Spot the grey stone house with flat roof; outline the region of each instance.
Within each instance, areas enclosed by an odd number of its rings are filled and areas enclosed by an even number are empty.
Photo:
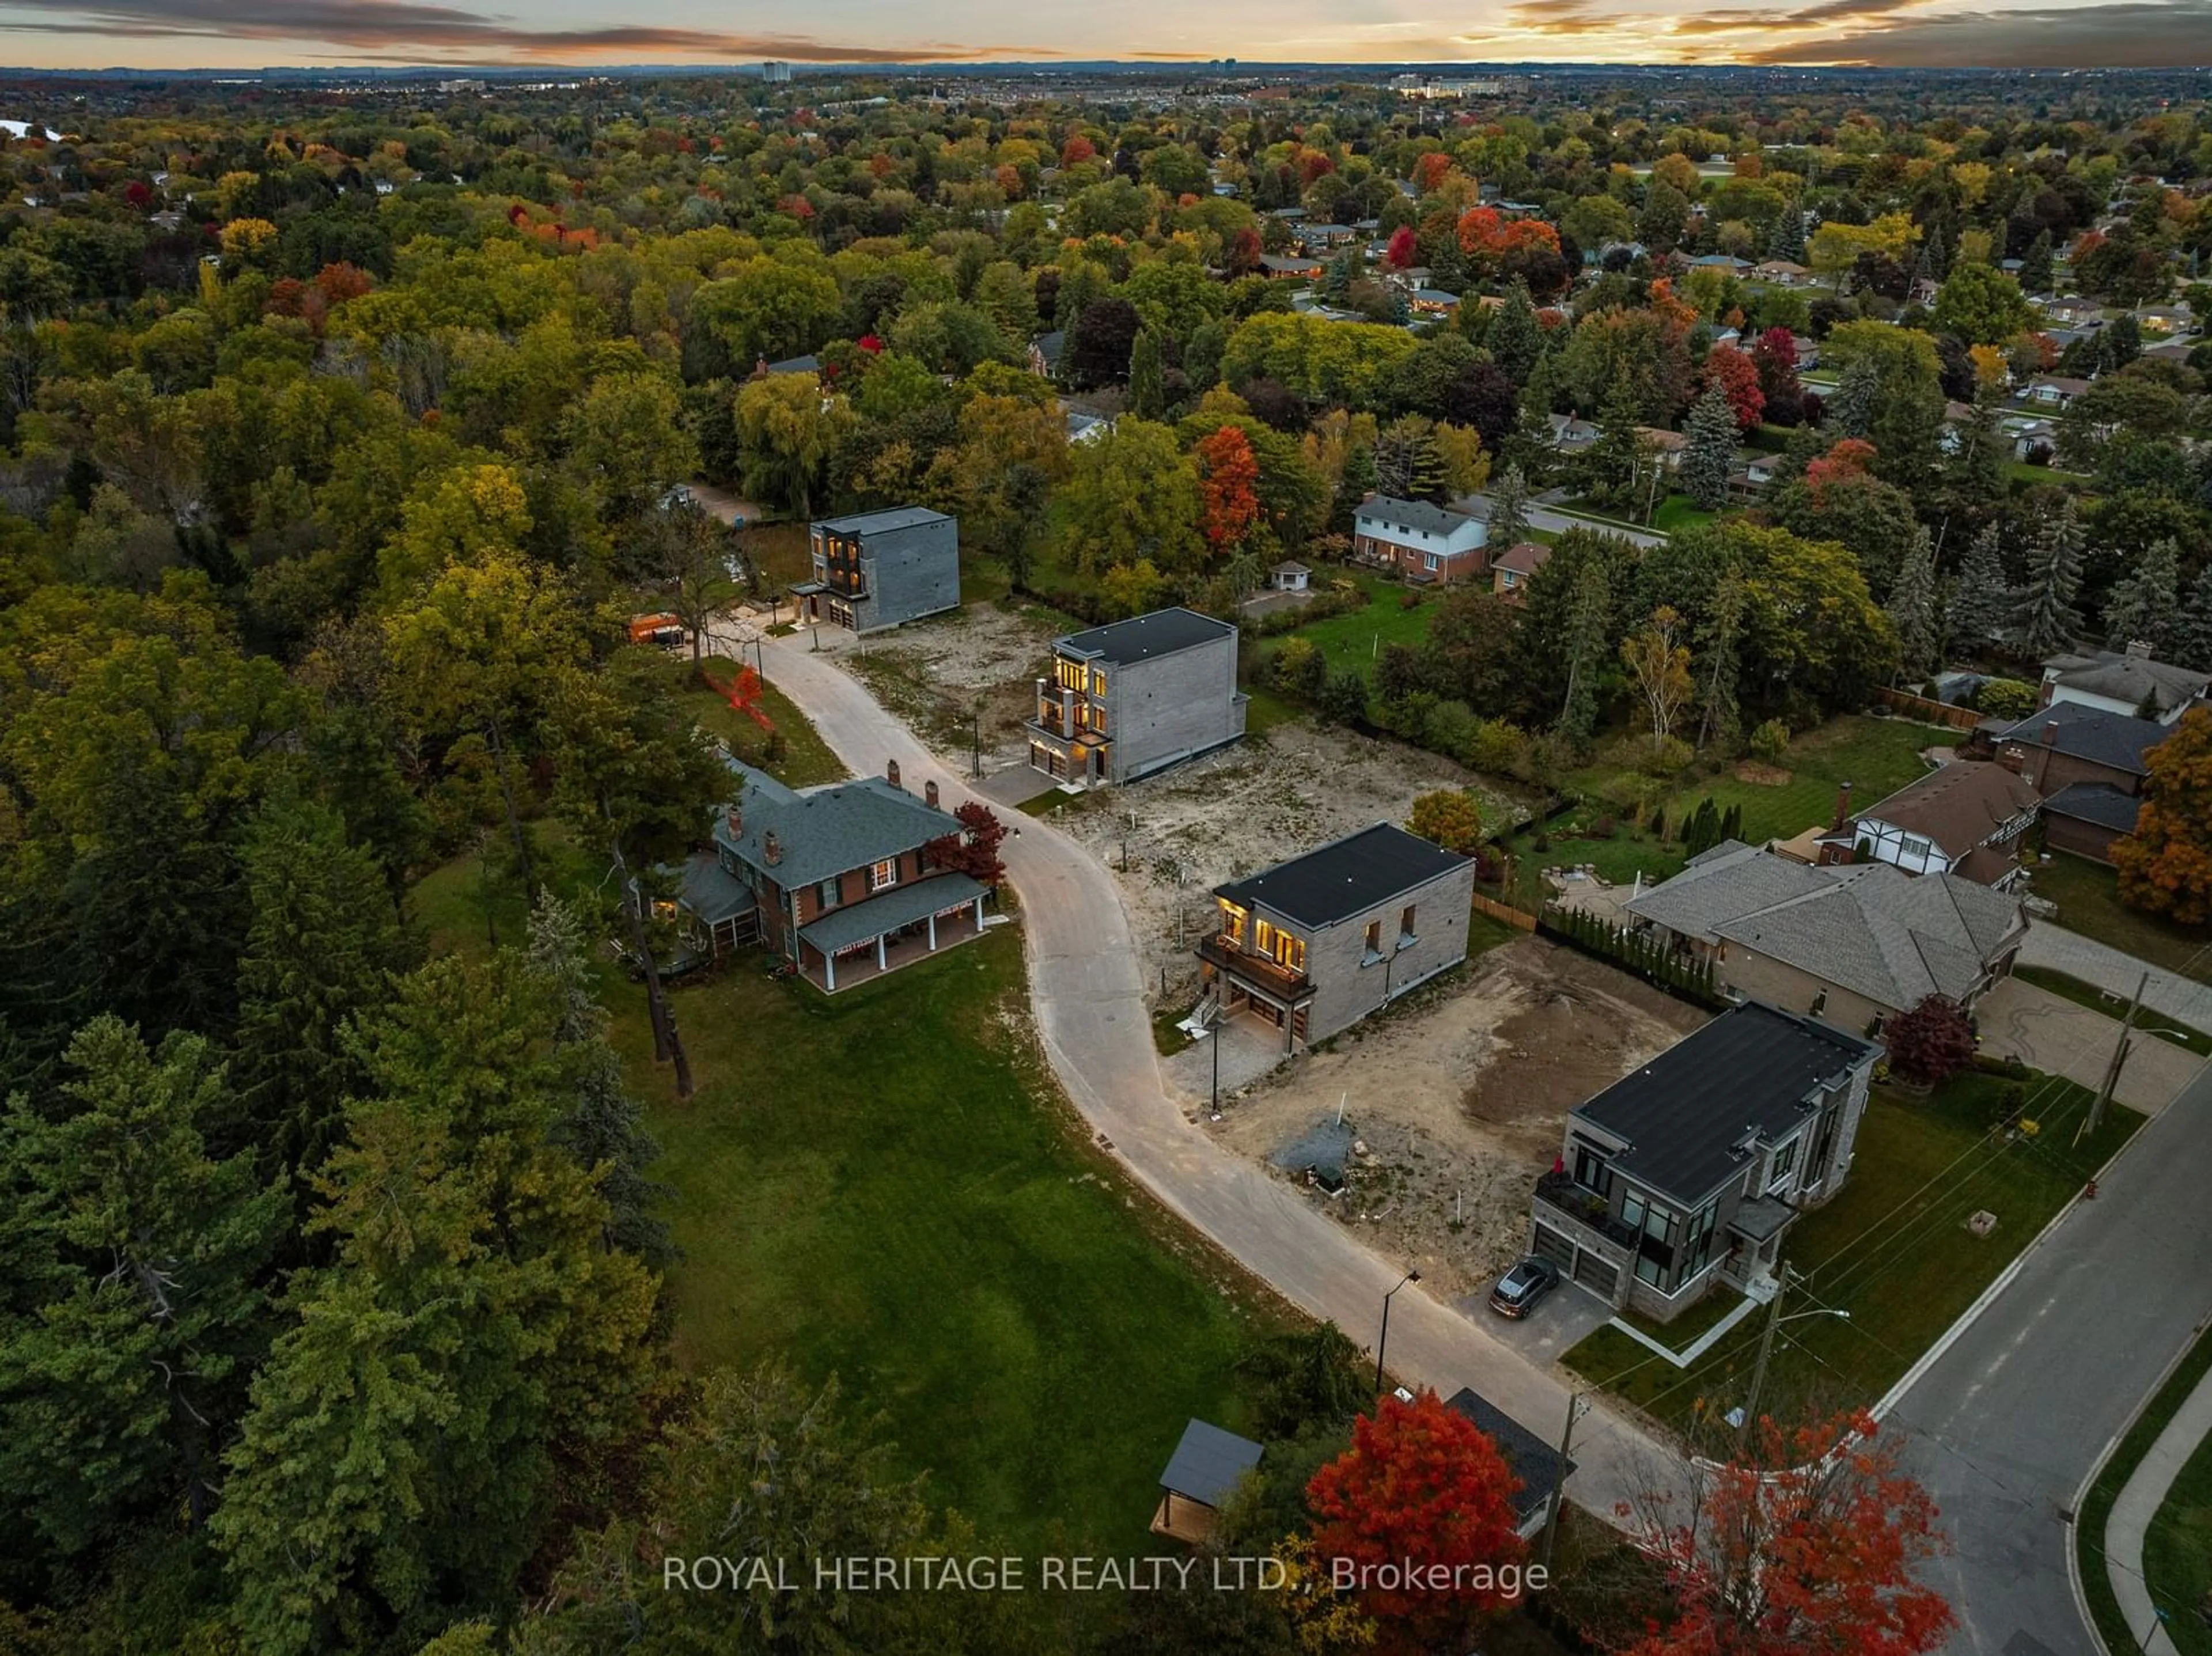
[[[1330,1037],[1466,956],[1474,866],[1471,860],[1384,822],[1258,873],[1215,887],[1216,928],[1196,948],[1206,993],[1200,1009],[1250,1016],[1280,1030],[1285,1053]]]
[[[1555,1261],[1565,1273],[1613,1305],[1668,1320],[1724,1281],[1751,1292],[1771,1283],[1788,1230],[1803,1210],[1828,1201],[1846,1180],[1879,1047],[1816,1020],[1749,1001],[1728,1011],[1571,1112],[1561,1157],[1537,1183],[1532,1206],[1531,1251]]]
[[[957,519],[924,507],[901,507],[817,521],[811,525],[811,578],[790,588],[799,606],[799,624],[827,622],[864,635],[959,606]]]
[[[1124,783],[1234,742],[1243,736],[1249,698],[1237,688],[1237,628],[1187,609],[1172,607],[1055,640],[1049,674],[1036,680],[1036,713],[1026,724],[1031,767],[1065,781]]]

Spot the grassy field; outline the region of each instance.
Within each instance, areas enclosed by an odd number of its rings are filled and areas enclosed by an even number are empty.
[[[2112,995],[2096,986],[2056,970],[2036,966],[2014,966],[2012,976],[2107,1016],[2123,1016],[2127,1004],[2125,997]],[[2182,1026],[2167,1014],[2154,1013],[2139,1016],[2138,1026],[2145,1029],[2177,1030],[2185,1038],[2172,1042],[2202,1056],[2212,1056],[2212,1035]],[[2172,1040],[2172,1035],[2159,1035],[2159,1039]]]
[[[1687,528],[1702,525],[1714,521],[1721,513],[1702,509],[1686,494],[1674,494],[1669,495],[1659,504],[1653,516],[1651,527],[1659,531],[1670,534]]]
[[[843,779],[848,772],[796,707],[771,683],[763,683],[756,706],[770,719],[783,743],[782,756],[772,764],[768,760],[771,737],[754,719],[733,708],[720,692],[701,682],[686,693],[698,724],[726,743],[739,760],[770,771],[792,786],[801,787]],[[710,657],[703,664],[704,670],[726,683],[732,682],[740,669],[726,658]]]
[[[2212,927],[2184,927],[2124,906],[2119,900],[2114,870],[2061,852],[2034,868],[2029,883],[2033,894],[2057,905],[2057,924],[2149,962],[2201,981],[2212,981]]]
[[[2212,1338],[2199,1335],[2108,1458],[2087,1492],[2075,1531],[2084,1598],[2109,1651],[2125,1653],[2137,1650],[2140,1629],[2128,1626],[2113,1593],[2106,1565],[2105,1529],[2119,1493],[2148,1449],[2212,1366]],[[2212,1638],[2193,1611],[2212,1584],[2212,1461],[2200,1447],[2145,1536],[2144,1574],[2154,1601],[2172,1613],[2166,1629],[2177,1648],[2189,1656],[2212,1652]]]
[[[1307,638],[1323,652],[1333,669],[1350,668],[1370,675],[1382,646],[1395,643],[1418,645],[1425,640],[1432,613],[1426,596],[1410,608],[1401,601],[1415,590],[1364,569],[1334,575],[1336,579],[1350,579],[1368,594],[1369,603],[1357,610],[1328,617],[1268,640],[1260,646],[1264,654],[1273,654],[1289,636]]]
[[[1785,1306],[1791,1312],[1826,1307],[1849,1310],[1850,1319],[1810,1317],[1788,1325],[1775,1344],[1761,1410],[1779,1418],[1874,1401],[1892,1386],[2142,1123],[2139,1114],[2117,1107],[2082,1146],[2071,1142],[2091,1101],[2088,1090],[2048,1077],[2018,1083],[1976,1071],[1957,1077],[1925,1100],[1877,1088],[1857,1137],[1851,1176],[1834,1201],[1806,1214],[1790,1231],[1784,1256],[1802,1278]],[[1665,1363],[1617,1331],[1602,1328],[1576,1346],[1565,1360],[1581,1374],[1686,1430],[1743,1402],[1759,1344],[1760,1319],[1752,1317],[1686,1371]],[[2022,1086],[2026,1119],[2038,1123],[2038,1134],[2007,1142],[1993,1131],[2014,1086]],[[1984,1209],[1998,1216],[1996,1231],[1978,1240],[1964,1228],[1967,1216]]]
[[[809,525],[795,521],[752,525],[743,532],[742,545],[746,553],[779,594],[787,585],[807,580],[812,570]]]

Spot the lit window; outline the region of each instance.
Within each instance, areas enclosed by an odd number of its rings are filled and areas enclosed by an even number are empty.
[[[1364,954],[1370,961],[1380,959],[1382,924],[1379,920],[1369,922],[1365,929],[1364,943]]]
[[[881,891],[896,884],[898,877],[896,859],[886,859],[876,862],[871,869],[871,891]]]
[[[1107,692],[1107,682],[1105,675],[1101,671],[1093,670],[1091,677],[1091,695],[1103,697]]]

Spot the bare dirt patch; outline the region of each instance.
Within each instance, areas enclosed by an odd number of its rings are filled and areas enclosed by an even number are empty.
[[[1474,787],[1487,821],[1507,821],[1520,805],[1504,788],[1439,756],[1333,728],[1289,723],[1167,773],[1120,788],[1102,791],[1053,818],[1118,873],[1136,940],[1146,955],[1147,993],[1158,1005],[1188,1004],[1197,998],[1197,969],[1191,950],[1202,928],[1212,924],[1212,887],[1290,858],[1382,820],[1403,822],[1417,795],[1443,788]]]
[[[1036,678],[1045,670],[1058,628],[1041,616],[977,603],[946,615],[908,624],[889,635],[868,640],[846,657],[845,665],[940,754],[965,762],[970,756],[971,742],[981,739],[987,769],[1027,755],[1021,725],[1034,713]]]
[[[1753,761],[1744,761],[1735,766],[1734,774],[1736,779],[1748,785],[1778,788],[1790,786],[1794,779],[1793,773],[1788,769]]]
[[[1296,1060],[1230,1101],[1209,1130],[1252,1160],[1273,1167],[1281,1151],[1334,1118],[1340,1105],[1358,1142],[1344,1192],[1332,1197],[1308,1185],[1301,1168],[1276,1167],[1322,1210],[1423,1274],[1447,1298],[1475,1294],[1523,1247],[1532,1185],[1559,1154],[1567,1112],[1702,1024],[1705,1015],[1592,958],[1531,937],[1489,951],[1467,970]]]

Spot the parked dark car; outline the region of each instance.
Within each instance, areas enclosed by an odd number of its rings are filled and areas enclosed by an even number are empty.
[[[1561,1281],[1559,1268],[1550,1260],[1533,1254],[1516,1262],[1504,1274],[1490,1296],[1491,1307],[1504,1317],[1521,1319]]]

